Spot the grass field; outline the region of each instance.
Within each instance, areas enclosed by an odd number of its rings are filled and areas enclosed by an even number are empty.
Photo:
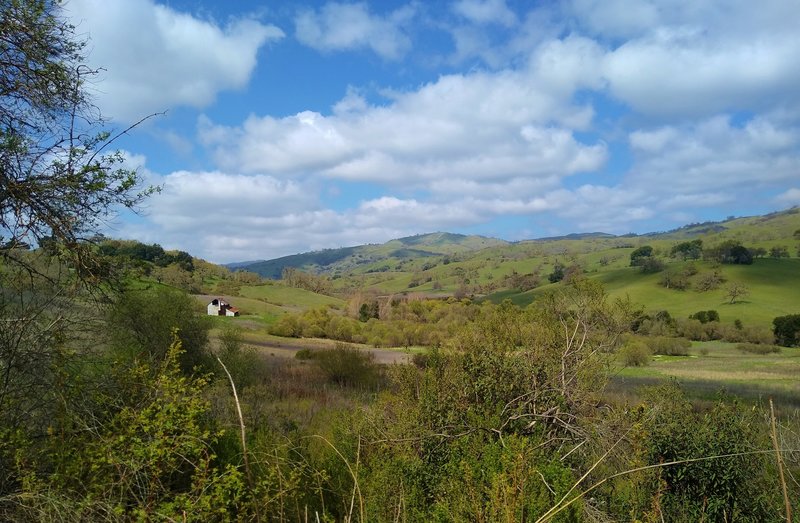
[[[318,307],[328,305],[338,307],[344,304],[343,300],[333,297],[315,293],[302,289],[290,287],[275,283],[275,284],[252,286],[243,286],[238,294],[245,298],[250,298],[263,301],[281,307],[298,310]]]
[[[658,383],[673,378],[677,379],[692,399],[703,401],[713,400],[722,390],[750,402],[767,401],[771,396],[784,414],[800,408],[800,348],[783,348],[780,353],[763,355],[740,352],[735,343],[714,342],[694,342],[689,356],[655,356],[648,366],[619,368],[614,373],[610,389],[613,394],[634,398],[639,387]]]

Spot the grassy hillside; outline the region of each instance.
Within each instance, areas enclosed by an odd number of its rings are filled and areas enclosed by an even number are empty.
[[[775,316],[800,312],[800,259],[797,252],[800,247],[800,210],[792,209],[763,216],[733,218],[720,222],[693,224],[662,233],[617,236],[601,233],[577,234],[511,243],[484,237],[442,233],[427,234],[396,239],[380,245],[368,245],[301,254],[249,265],[247,269],[272,278],[279,276],[284,267],[292,267],[329,277],[333,292],[343,298],[354,292],[373,292],[380,295],[417,293],[434,297],[456,295],[499,302],[507,298],[520,305],[531,303],[538,296],[564,283],[549,283],[548,278],[557,266],[586,277],[602,281],[612,297],[628,297],[648,311],[666,310],[676,317],[685,317],[699,310],[717,309],[723,322],[731,323],[737,319],[749,324],[768,325]],[[700,259],[688,262],[670,255],[674,245],[691,240],[701,240],[705,250],[727,241],[736,241],[755,252],[762,251],[751,265],[729,265]],[[286,287],[276,286],[243,286],[239,295],[290,310],[305,309],[322,305],[341,306],[337,299]],[[630,265],[630,254],[644,244],[653,247],[653,255],[666,265],[663,271],[648,275]],[[688,289],[678,290],[660,285],[664,275],[686,271],[691,267],[694,274],[688,276]],[[745,286],[750,293],[731,304],[726,290],[733,283]],[[701,292],[701,279],[716,271],[722,280],[717,288]],[[790,257],[771,258],[769,252],[776,247],[783,247]]]
[[[343,300],[334,297],[328,296],[297,288],[293,288],[278,284],[269,284],[271,285],[251,286],[241,287],[240,296],[250,298],[281,307],[304,309],[328,305],[337,307],[343,305]]]
[[[471,252],[496,245],[507,245],[506,241],[490,238],[440,232],[413,236],[392,240],[386,243],[377,245],[366,245],[318,251],[287,256],[271,260],[258,262],[237,267],[259,274],[265,278],[279,279],[284,268],[292,267],[311,272],[320,273],[341,274],[354,271],[359,272],[382,272],[405,263],[423,258]]]

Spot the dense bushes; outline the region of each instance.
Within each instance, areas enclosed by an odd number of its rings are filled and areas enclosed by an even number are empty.
[[[176,330],[183,347],[180,359],[180,367],[187,374],[192,373],[194,368],[199,366],[209,370],[215,366],[210,360],[207,350],[210,323],[208,317],[197,312],[202,309],[195,300],[184,292],[161,285],[156,285],[143,289],[131,289],[119,295],[109,314],[110,334],[112,347],[122,353],[150,359],[156,363],[163,358]]]
[[[42,439],[24,438],[11,449],[22,460],[9,462],[26,478],[28,519],[102,519],[113,511],[121,519],[182,518],[183,512],[202,520],[304,520],[306,514],[318,514],[320,521],[535,521],[556,507],[564,508],[551,521],[582,521],[598,515],[609,520],[768,520],[780,503],[774,472],[764,468],[773,456],[757,454],[717,460],[713,455],[770,448],[758,421],[726,402],[699,413],[676,392],[660,392],[631,408],[608,405],[602,391],[612,359],[618,356],[632,365],[647,363],[652,343],[654,352],[678,354],[688,346],[687,340],[666,337],[619,339],[630,324],[630,306],[624,302],[609,302],[595,282],[578,280],[524,310],[511,304],[476,306],[414,302],[380,308],[386,319],[363,322],[323,308],[293,317],[299,327],[331,333],[339,323],[371,330],[370,324],[458,325],[438,349],[416,359],[416,365],[392,366],[382,372],[368,353],[339,344],[335,349],[300,351],[301,361],[266,357],[252,362],[236,330],[224,329],[217,352],[235,376],[245,420],[249,462],[244,459],[236,406],[227,382],[188,377],[179,372],[173,350],[147,364],[116,364],[103,374],[102,392],[65,409],[51,421],[55,428]],[[643,466],[655,467],[618,476],[567,506],[558,504],[588,470],[573,494],[612,475]],[[650,318],[663,326],[677,323],[664,311]],[[17,504],[10,510],[0,497],[0,515],[23,514]],[[664,461],[696,458],[704,460],[660,467]],[[92,437],[67,429],[87,427]]]
[[[657,506],[651,509],[665,521],[780,521],[775,512],[779,488],[769,461],[760,454],[749,452],[755,449],[768,449],[770,445],[764,425],[752,409],[745,409],[729,399],[721,398],[705,413],[695,411],[676,385],[670,384],[652,389],[649,393],[638,444],[642,449],[641,458],[648,464],[671,463],[675,465],[652,469],[645,476],[649,491],[657,494],[651,499]]]
[[[471,318],[480,313],[481,309],[494,305],[477,306],[456,301],[428,300],[398,300],[381,305],[374,301],[352,307],[354,317],[339,314],[325,307],[310,310],[300,314],[288,314],[281,317],[270,329],[271,334],[289,337],[321,337],[351,343],[369,344],[377,347],[396,346],[436,346],[452,335]]]
[[[630,257],[630,266],[641,266],[644,261],[649,258],[653,255],[653,249],[650,245],[646,245],[638,248],[631,252]]]
[[[709,321],[702,323],[693,317],[688,319],[678,319],[675,324],[674,334],[696,341],[722,340],[735,343],[742,342],[761,344],[774,344],[774,335],[767,327],[755,325],[743,325],[739,322],[732,325],[715,321]]]
[[[715,246],[704,250],[703,255],[704,259],[710,260],[725,264],[732,264],[749,265],[753,263],[754,256],[751,251],[736,240],[727,240]]]
[[[646,365],[650,362],[652,353],[647,344],[640,340],[634,339],[630,340],[621,347],[618,352],[624,366],[642,366]]]

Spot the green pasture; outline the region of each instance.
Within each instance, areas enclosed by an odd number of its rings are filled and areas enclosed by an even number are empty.
[[[782,348],[781,352],[763,355],[743,352],[736,348],[736,344],[713,341],[711,342],[694,342],[689,356],[654,356],[648,366],[619,368],[614,371],[611,385],[609,389],[612,393],[635,397],[638,388],[675,378],[692,398],[702,401],[713,400],[722,390],[751,402],[767,402],[770,397],[787,413],[800,408],[800,348]]]
[[[289,309],[306,309],[327,306],[341,307],[344,303],[342,299],[316,293],[302,289],[290,287],[278,284],[270,284],[272,285],[243,286],[238,293],[243,297],[261,301],[273,305]],[[240,298],[231,298],[232,301]]]

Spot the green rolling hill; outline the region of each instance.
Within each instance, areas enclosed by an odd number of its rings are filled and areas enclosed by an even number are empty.
[[[498,245],[507,245],[508,242],[492,238],[440,232],[400,238],[378,245],[365,245],[324,250],[286,256],[275,259],[245,264],[231,264],[235,267],[259,274],[264,277],[274,279],[280,278],[284,268],[291,267],[314,273],[338,274],[353,271],[388,268],[407,261],[422,258],[466,253]]]
[[[284,267],[292,267],[330,277],[335,292],[344,296],[353,291],[366,291],[384,295],[414,293],[433,296],[466,296],[498,302],[508,298],[521,305],[532,302],[538,296],[564,283],[549,283],[548,277],[558,264],[584,277],[601,280],[612,297],[628,297],[648,310],[669,310],[673,315],[685,316],[699,310],[718,309],[723,321],[732,322],[736,319],[763,324],[778,315],[800,312],[800,209],[794,208],[761,216],[730,218],[724,221],[692,224],[667,232],[618,236],[602,233],[575,234],[513,243],[491,238],[445,233],[434,233],[396,239],[380,245],[366,245],[300,254],[247,265],[245,269],[269,278],[279,278]],[[680,242],[702,240],[703,249],[710,249],[727,241],[738,242],[757,255],[752,265],[730,265],[702,259],[687,261],[671,256],[671,249]],[[630,266],[630,253],[644,245],[652,246],[654,254],[664,265],[664,271],[644,275],[639,268]],[[664,287],[661,282],[666,274],[678,274],[693,272],[685,278],[688,285],[682,290]],[[734,282],[745,286],[750,293],[731,305],[726,294],[726,287]],[[715,272],[722,280],[714,290],[702,290],[702,280]],[[771,257],[774,248],[789,257]]]

